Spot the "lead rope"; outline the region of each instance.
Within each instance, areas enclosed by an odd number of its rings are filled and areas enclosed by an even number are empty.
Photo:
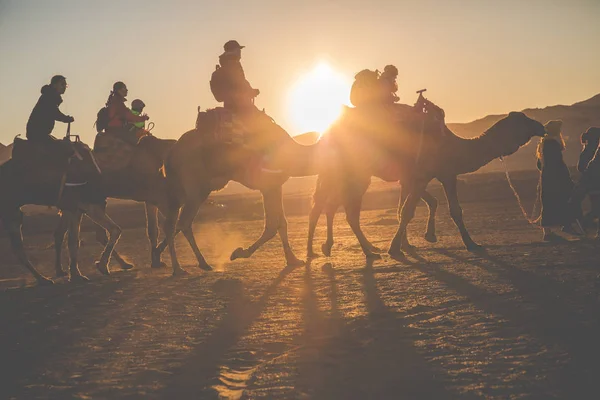
[[[509,186],[513,192],[517,200],[519,206],[522,213],[525,218],[530,224],[538,226],[540,229],[539,223],[541,219],[541,209],[538,216],[534,218],[536,214],[541,201],[541,173],[538,182],[536,193],[536,198],[530,218],[528,215],[523,205],[520,197],[510,178],[508,167],[504,157],[500,157],[500,160],[504,168],[505,173]]]

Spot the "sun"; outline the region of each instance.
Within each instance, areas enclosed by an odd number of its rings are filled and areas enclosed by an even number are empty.
[[[342,74],[336,71],[327,63],[321,62],[312,69],[298,79],[289,92],[288,103],[288,110],[291,122],[301,132],[315,131],[321,133],[325,131],[339,116],[342,110],[342,106],[349,104],[349,97],[351,85],[351,81]]]

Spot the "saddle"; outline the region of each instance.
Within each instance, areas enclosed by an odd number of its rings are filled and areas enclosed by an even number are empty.
[[[245,137],[248,130],[243,121],[238,115],[222,107],[217,107],[203,112],[199,111],[196,122],[196,130],[200,132],[206,132],[208,141],[223,144],[236,144],[243,145],[245,142]],[[211,127],[208,129],[205,127]]]
[[[83,186],[90,180],[96,179],[101,172],[89,147],[81,142],[72,143],[67,139],[60,140],[50,137],[42,142],[21,139],[17,137],[13,143],[12,161],[16,175],[25,182],[36,187],[48,185],[55,185],[58,194],[56,202],[60,201],[63,191],[67,187],[74,187]]]
[[[108,132],[101,132],[96,135],[94,143],[94,153],[97,161],[103,171],[112,172],[121,170],[127,167],[131,160],[135,147],[132,143],[123,139],[119,133]]]
[[[32,141],[16,137],[13,142],[12,159],[20,165],[39,164],[40,160],[55,161],[66,160],[74,154],[74,149],[70,142],[66,140],[60,140],[52,139],[42,142]]]

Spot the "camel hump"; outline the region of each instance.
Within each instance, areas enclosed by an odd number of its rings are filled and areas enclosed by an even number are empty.
[[[94,151],[95,157],[102,171],[111,172],[121,170],[127,167],[131,160],[134,149],[134,146],[121,138],[117,134],[101,132],[97,134],[94,143]]]

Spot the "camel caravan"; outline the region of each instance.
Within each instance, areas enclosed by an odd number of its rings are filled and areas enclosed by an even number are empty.
[[[351,94],[352,107],[347,107],[339,118],[314,145],[301,145],[253,102],[260,92],[247,82],[241,63],[241,45],[233,40],[226,43],[210,82],[212,94],[223,106],[198,112],[195,127],[176,140],[160,140],[144,128],[149,116],[142,114],[144,103],[135,99],[130,110],[125,104],[128,89],[124,82],[116,82],[96,121],[97,136],[91,149],[68,131],[74,118],[60,113],[59,106],[67,86],[65,77],[57,75],[44,87],[27,125],[27,140],[15,137],[12,158],[0,166],[0,218],[19,261],[29,270],[40,284],[52,284],[53,280],[40,274],[28,259],[23,244],[21,206],[28,204],[56,206],[62,214],[55,233],[56,275],[79,281],[87,281],[78,268],[80,223],[84,214],[98,226],[97,239],[105,246],[95,267],[103,274],[109,274],[109,263],[113,255],[123,269],[133,268],[114,250],[122,231],[106,213],[107,198],[127,199],[145,203],[148,240],[151,244],[150,265],[154,268],[165,267],[160,255],[168,247],[174,276],[186,272],[178,262],[174,240],[181,231],[196,256],[199,268],[208,271],[212,269],[196,243],[192,228],[194,217],[211,192],[221,190],[232,180],[261,193],[264,207],[264,231],[248,248],[238,247],[231,255],[231,260],[250,257],[265,243],[279,233],[287,266],[301,265],[305,262],[296,256],[289,243],[287,222],[283,207],[282,186],[291,177],[318,176],[308,227],[307,258],[317,257],[313,249],[314,230],[323,210],[327,217],[327,240],[321,249],[329,257],[333,244],[333,217],[340,204],[344,207],[347,221],[367,258],[380,257],[379,250],[365,237],[360,225],[361,203],[372,177],[399,182],[402,188],[398,208],[399,225],[387,251],[393,258],[412,248],[407,238],[407,227],[414,215],[417,202],[422,199],[430,207],[425,239],[435,243],[435,214],[438,201],[425,190],[431,180],[436,179],[443,185],[452,218],[468,251],[481,248],[471,237],[464,223],[457,193],[457,176],[475,171],[497,158],[512,154],[535,137],[543,137],[547,132],[542,124],[519,112],[512,112],[473,140],[458,137],[446,127],[444,111],[426,99],[421,91],[414,107],[398,103],[396,78],[399,71],[393,66],[387,66],[383,72],[364,70],[356,75]],[[600,141],[600,129],[587,132],[582,161],[584,176],[571,201],[580,202],[586,194],[595,190],[597,169],[596,150]],[[56,121],[68,123],[67,136],[61,141],[50,136]],[[67,272],[61,266],[61,249],[66,236],[70,260]],[[160,227],[158,212],[165,216]],[[163,231],[164,239],[159,242],[159,230]]]

